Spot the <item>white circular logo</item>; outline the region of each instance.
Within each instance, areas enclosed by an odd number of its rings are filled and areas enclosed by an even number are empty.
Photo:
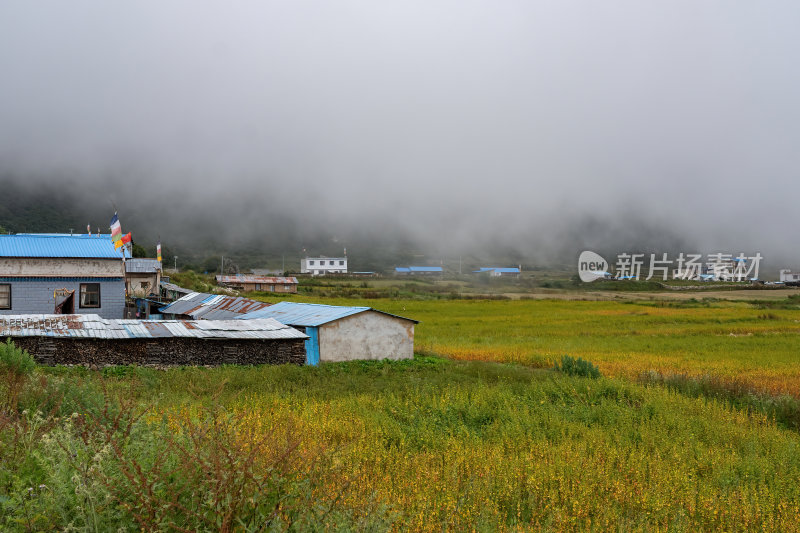
[[[609,265],[607,261],[598,254],[591,251],[583,251],[579,257],[578,263],[580,279],[584,282],[591,282],[600,279],[606,278],[611,276],[608,271]]]

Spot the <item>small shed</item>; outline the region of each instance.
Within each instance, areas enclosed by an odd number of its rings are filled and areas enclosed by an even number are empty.
[[[170,300],[176,300],[182,297],[193,293],[194,291],[187,289],[181,287],[175,284],[165,281],[162,277],[161,286],[161,297]]]
[[[289,302],[281,302],[274,305],[241,316],[240,319],[250,319],[271,318],[305,332],[309,339],[305,341],[307,365],[316,365],[320,362],[335,362],[355,360],[409,359],[413,357],[414,343],[414,327],[418,321],[366,307],[351,307]]]

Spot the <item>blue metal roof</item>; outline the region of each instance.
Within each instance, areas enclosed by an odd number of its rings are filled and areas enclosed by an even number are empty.
[[[478,270],[472,272],[477,273],[490,272],[492,271],[500,273],[519,273],[521,272],[519,268],[515,267],[508,268],[504,267],[482,267]]]
[[[409,270],[412,272],[443,272],[443,267],[427,266],[409,266]]]
[[[397,272],[410,272],[410,269],[407,267],[396,267],[395,270]]]
[[[115,249],[110,235],[91,235],[83,234],[79,235],[59,234],[17,234],[15,235],[0,235],[0,257],[56,258],[121,259],[122,255],[120,251]],[[126,251],[126,257],[131,257]]]
[[[366,307],[333,306],[327,305],[290,302],[284,301],[265,308],[242,315],[237,319],[249,319],[272,318],[284,324],[294,326],[315,327],[356,314],[372,310],[387,315],[417,323],[417,321]]]

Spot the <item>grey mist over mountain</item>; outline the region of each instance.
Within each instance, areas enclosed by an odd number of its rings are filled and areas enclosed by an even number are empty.
[[[0,4],[0,181],[15,189],[69,199],[69,207],[103,225],[116,204],[125,229],[188,244],[201,237],[219,244],[255,247],[278,240],[284,248],[382,245],[421,250],[429,258],[501,250],[535,262],[572,261],[583,247],[605,251],[760,251],[775,266],[800,266],[797,208],[800,129],[800,39],[796,30],[800,4],[788,1],[553,2],[531,1],[280,2],[276,1],[36,2],[10,0]]]

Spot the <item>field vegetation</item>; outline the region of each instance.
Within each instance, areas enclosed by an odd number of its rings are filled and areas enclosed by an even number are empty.
[[[295,301],[370,306],[418,320],[415,360],[396,362],[356,362],[307,367],[283,366],[155,369],[113,366],[100,370],[36,367],[24,353],[5,343],[0,348],[0,530],[343,531],[440,531],[445,530],[800,531],[800,311],[797,298],[748,302],[710,299],[601,301],[459,299],[420,294],[405,298],[339,298],[314,292],[294,296]],[[255,293],[256,298],[277,302],[277,297]]]
[[[27,381],[16,405],[6,407],[0,427],[0,528],[13,531],[65,529],[98,530],[280,531],[285,530],[591,530],[800,530],[800,444],[797,433],[782,428],[762,414],[735,409],[702,397],[692,398],[657,385],[643,386],[616,379],[583,377],[513,364],[457,361],[420,355],[414,361],[329,364],[321,367],[189,368],[160,371],[138,368],[21,370]]]
[[[596,364],[605,375],[624,378],[633,381],[654,373],[670,376],[679,375],[695,378],[711,377],[726,383],[735,384],[759,394],[800,396],[800,299],[793,297],[779,301],[682,300],[580,301],[556,300],[415,300],[393,299],[369,300],[301,297],[294,300],[342,305],[365,305],[418,320],[415,343],[416,351],[462,360],[511,362],[539,368],[550,368],[564,353],[579,356]],[[254,295],[266,301],[276,301],[280,298]]]

